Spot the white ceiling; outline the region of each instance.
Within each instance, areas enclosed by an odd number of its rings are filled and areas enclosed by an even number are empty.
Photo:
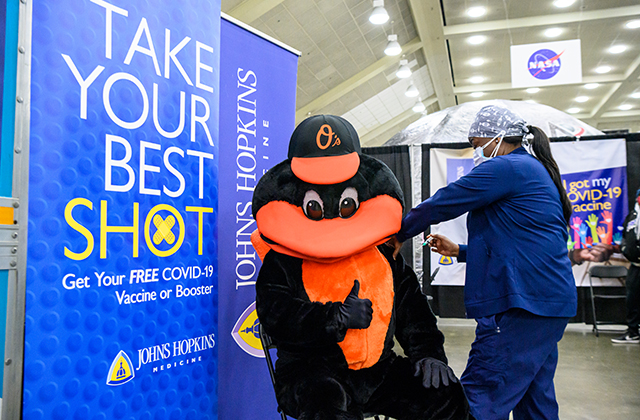
[[[630,128],[634,131],[640,129],[640,99],[630,98],[630,94],[640,90],[640,29],[629,29],[624,26],[629,20],[640,19],[640,0],[578,0],[567,8],[554,7],[552,0],[385,0],[384,5],[391,18],[385,25],[374,25],[367,21],[373,8],[371,0],[222,0],[222,11],[301,51],[298,69],[296,122],[309,115],[325,113],[345,116],[357,128],[364,146],[380,145],[422,115],[411,111],[418,98],[407,98],[404,94],[411,80],[420,92],[420,98],[430,112],[469,101],[491,99],[532,100],[565,111],[571,108],[579,108],[575,116],[598,128]],[[571,39],[581,39],[583,83],[541,88],[537,94],[511,88],[510,45]],[[396,33],[403,48],[403,55],[391,57],[384,55],[388,34]],[[410,79],[399,79],[394,75],[402,58],[407,59],[413,72]],[[487,14],[476,19],[466,15],[468,8],[483,6]],[[550,39],[543,34],[550,27],[562,28],[561,36]],[[468,37],[479,34],[487,37],[482,45],[469,45]],[[624,45],[628,48],[621,54],[610,54],[607,49],[613,45]],[[593,69],[605,64],[612,68],[608,74],[596,74]],[[471,58],[484,58],[484,64],[476,67],[469,64]],[[470,82],[472,76],[481,76],[485,79],[479,85]],[[586,90],[584,84],[598,82],[597,89]],[[632,106],[624,112],[617,108],[624,103]],[[576,102],[578,96],[587,96],[586,102]],[[483,97],[472,97],[473,92],[483,92]]]

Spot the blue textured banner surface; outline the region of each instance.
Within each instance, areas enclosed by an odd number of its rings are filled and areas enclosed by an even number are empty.
[[[286,158],[289,138],[294,128],[297,62],[296,55],[223,19],[221,29],[220,126],[220,180],[219,237],[219,400],[220,419],[264,420],[280,418],[277,412],[274,393],[257,333],[258,322],[255,310],[255,283],[260,265],[260,261],[250,242],[250,235],[256,228],[251,209],[253,190],[258,180],[268,169]]]
[[[218,197],[219,0],[156,1],[95,0],[36,0],[33,6],[33,37],[26,321],[23,419],[217,419],[217,258],[216,225]]]

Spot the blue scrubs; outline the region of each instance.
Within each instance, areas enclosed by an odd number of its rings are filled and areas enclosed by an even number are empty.
[[[530,419],[558,419],[558,411],[553,380],[558,360],[557,342],[561,339],[569,318],[559,317],[541,317],[521,309],[511,309],[503,313],[477,319],[476,339],[472,345],[467,366],[461,378],[470,406],[472,415],[478,420],[508,420],[511,410],[515,420]]]
[[[543,165],[523,148],[519,148],[506,155],[496,157],[479,165],[465,176],[441,189],[407,214],[396,237],[401,242],[428,229],[430,225],[453,219],[467,212],[468,246],[461,246],[458,261],[466,261],[465,304],[468,318],[476,318],[478,325],[467,368],[462,376],[473,414],[479,420],[508,418],[508,413],[513,410],[515,418],[557,419],[557,406],[553,389],[553,377],[557,360],[557,346],[569,318],[575,315],[577,307],[577,293],[566,246],[568,233],[557,188]],[[523,416],[530,409],[532,414]]]

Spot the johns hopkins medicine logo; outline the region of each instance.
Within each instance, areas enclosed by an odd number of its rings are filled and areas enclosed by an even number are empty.
[[[528,70],[533,77],[540,80],[546,80],[550,79],[558,74],[561,68],[561,62],[560,57],[564,52],[557,54],[553,51],[549,49],[540,49],[531,55],[528,61]]]
[[[239,318],[232,330],[231,335],[241,349],[252,356],[260,358],[265,358],[259,335],[259,322],[254,301],[243,313]]]
[[[106,384],[112,386],[117,386],[128,382],[135,377],[133,366],[130,359],[126,353],[121,350],[114,359],[108,373]]]

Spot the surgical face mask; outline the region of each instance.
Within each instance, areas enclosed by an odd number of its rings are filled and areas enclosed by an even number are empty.
[[[477,166],[482,163],[496,156],[504,135],[505,134],[504,130],[494,137],[483,146],[475,148],[474,151],[473,158],[474,162],[474,166]],[[483,150],[494,141],[497,137],[501,137],[498,143],[494,149],[490,157],[485,157]]]

